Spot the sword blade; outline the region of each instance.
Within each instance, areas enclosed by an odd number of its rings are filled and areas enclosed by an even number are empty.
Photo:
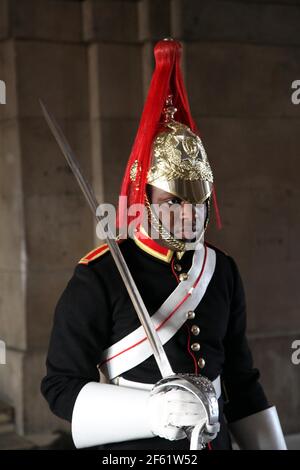
[[[121,276],[131,300],[151,346],[153,354],[163,378],[167,377],[174,374],[158,334],[155,329],[150,316],[128,267],[118,244],[113,236],[108,226],[106,241],[112,255],[117,268]],[[40,104],[47,123],[70,167],[95,217],[97,221],[102,225],[103,233],[105,233],[101,218],[96,213],[99,204],[91,187],[85,178],[81,170],[77,159],[60,127],[54,118],[47,109],[44,103],[40,99]]]

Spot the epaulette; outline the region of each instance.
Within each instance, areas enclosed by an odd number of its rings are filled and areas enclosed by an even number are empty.
[[[86,265],[103,255],[110,250],[109,249],[108,244],[104,243],[103,244],[89,252],[84,257],[80,259],[79,264],[84,264]],[[117,243],[119,244],[125,240],[123,239],[117,239]]]
[[[96,248],[95,248],[84,256],[84,257],[80,259],[78,263],[81,264],[88,264],[92,261],[98,258],[110,250],[109,249],[108,245],[105,243],[103,243],[103,244]]]
[[[214,249],[217,250],[227,256],[229,256],[227,252],[226,252],[222,249],[221,249],[215,245],[212,244],[212,243],[205,241],[205,244]]]

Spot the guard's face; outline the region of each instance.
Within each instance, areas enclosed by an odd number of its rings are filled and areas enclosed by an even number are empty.
[[[152,207],[166,229],[177,239],[185,241],[193,241],[202,231],[204,226],[206,209],[205,204],[192,204],[183,200],[172,194],[152,186],[151,191],[151,199]]]

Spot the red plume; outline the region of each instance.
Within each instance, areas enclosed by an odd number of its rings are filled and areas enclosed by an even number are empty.
[[[196,125],[191,115],[189,104],[180,66],[182,47],[179,41],[170,39],[158,41],[154,49],[155,61],[156,63],[147,97],[136,136],[127,165],[122,183],[120,196],[127,196],[127,208],[134,204],[144,204],[145,190],[147,178],[147,174],[151,163],[151,149],[153,141],[160,128],[162,114],[168,94],[173,96],[173,104],[177,109],[175,119],[191,128],[192,131],[197,133]],[[119,206],[117,220],[118,227],[124,227],[130,222]],[[130,179],[130,171],[134,162],[137,162],[137,172],[135,182]]]

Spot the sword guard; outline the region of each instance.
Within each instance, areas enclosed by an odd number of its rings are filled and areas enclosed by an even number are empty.
[[[219,410],[217,397],[215,389],[211,381],[205,377],[193,374],[176,374],[164,378],[155,384],[150,393],[152,395],[161,392],[166,392],[174,388],[179,388],[187,390],[195,396],[203,404],[206,415],[203,421],[194,427],[185,427],[184,430],[186,433],[187,437],[190,441],[192,450],[204,448],[206,444],[215,438],[220,429],[219,418]]]

